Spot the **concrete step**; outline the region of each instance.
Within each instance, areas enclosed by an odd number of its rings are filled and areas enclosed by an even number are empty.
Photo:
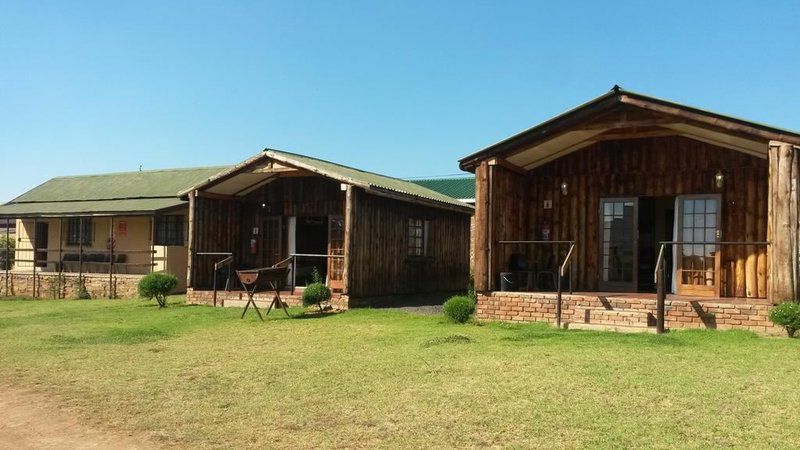
[[[641,333],[656,334],[656,327],[640,326],[614,325],[604,324],[582,323],[568,322],[564,324],[564,329],[574,330],[597,331],[606,331],[624,333]]]
[[[603,325],[616,325],[640,327],[646,327],[651,324],[655,324],[655,318],[647,311],[621,309],[608,309],[600,307],[576,307],[575,314],[570,322],[577,323]]]

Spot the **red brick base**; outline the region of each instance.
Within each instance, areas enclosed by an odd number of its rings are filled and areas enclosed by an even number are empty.
[[[242,291],[226,291],[217,291],[217,306],[244,307],[248,298],[246,293]],[[190,304],[214,305],[214,296],[213,291],[203,290],[197,290],[189,288],[186,294],[186,302]],[[296,289],[295,294],[284,292],[281,293],[281,299],[289,306],[302,306],[302,289]],[[264,292],[260,292],[255,295],[254,299],[258,307],[269,307],[273,298],[274,293]],[[330,303],[332,307],[343,310],[348,308],[348,297],[344,295],[334,293]]]
[[[768,313],[771,305],[764,300],[752,299],[743,300],[735,299],[728,301],[721,299],[708,300],[688,298],[674,299],[666,299],[665,310],[665,326],[672,329],[693,328],[724,329],[744,329],[767,335],[786,335],[782,328],[774,325],[768,320]],[[540,293],[493,292],[478,295],[477,316],[478,320],[519,322],[555,322],[556,314],[556,295],[552,293]],[[616,325],[630,326],[649,318],[651,323],[656,314],[656,300],[652,298],[640,298],[628,295],[606,296],[586,294],[575,295],[563,294],[562,299],[562,322],[582,322],[588,309],[595,308],[618,312],[614,314],[600,314],[604,322]]]

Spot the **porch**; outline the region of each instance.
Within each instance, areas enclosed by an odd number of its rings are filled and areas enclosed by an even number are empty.
[[[577,292],[561,296],[562,312],[562,327],[573,329],[587,329],[638,332],[656,332],[657,304],[657,294],[607,292]],[[764,335],[784,335],[784,331],[770,322],[767,315],[772,304],[765,299],[704,297],[669,294],[664,301],[664,316],[666,329],[745,329]],[[513,322],[557,322],[558,298],[557,293],[527,292],[492,292],[478,295],[477,319]]]

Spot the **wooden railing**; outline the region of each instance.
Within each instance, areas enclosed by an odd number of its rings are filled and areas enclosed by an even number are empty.
[[[665,332],[665,310],[666,288],[665,284],[666,280],[666,268],[664,264],[665,252],[665,248],[669,245],[687,245],[710,246],[770,246],[770,241],[659,241],[660,247],[654,270],[654,278],[657,288],[657,305],[656,330],[659,334]],[[721,273],[715,273],[715,276],[720,278]],[[720,284],[721,280],[717,278],[716,282]]]

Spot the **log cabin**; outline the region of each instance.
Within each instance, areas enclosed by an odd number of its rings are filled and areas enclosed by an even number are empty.
[[[389,177],[294,153],[266,149],[253,157],[194,186],[181,194],[189,203],[189,258],[187,298],[188,302],[232,306],[242,304],[243,294],[237,280],[230,275],[234,270],[269,267],[278,264],[291,264],[291,269],[283,298],[289,304],[296,303],[303,287],[318,275],[334,292],[333,305],[340,308],[369,303],[371,298],[397,295],[466,290],[469,280],[469,225],[473,207],[456,199],[407,180]],[[272,299],[256,296],[257,303]]]
[[[656,306],[657,264],[666,298],[666,322],[668,327],[744,328],[767,333],[776,331],[766,318],[770,304],[798,299],[798,238],[797,157],[800,134],[628,91],[615,86],[610,92],[462,159],[459,167],[476,175],[475,248],[474,274],[479,318],[490,320],[552,321],[576,328],[613,327],[652,328]],[[563,296],[563,311],[553,292],[559,284],[571,293]]]

